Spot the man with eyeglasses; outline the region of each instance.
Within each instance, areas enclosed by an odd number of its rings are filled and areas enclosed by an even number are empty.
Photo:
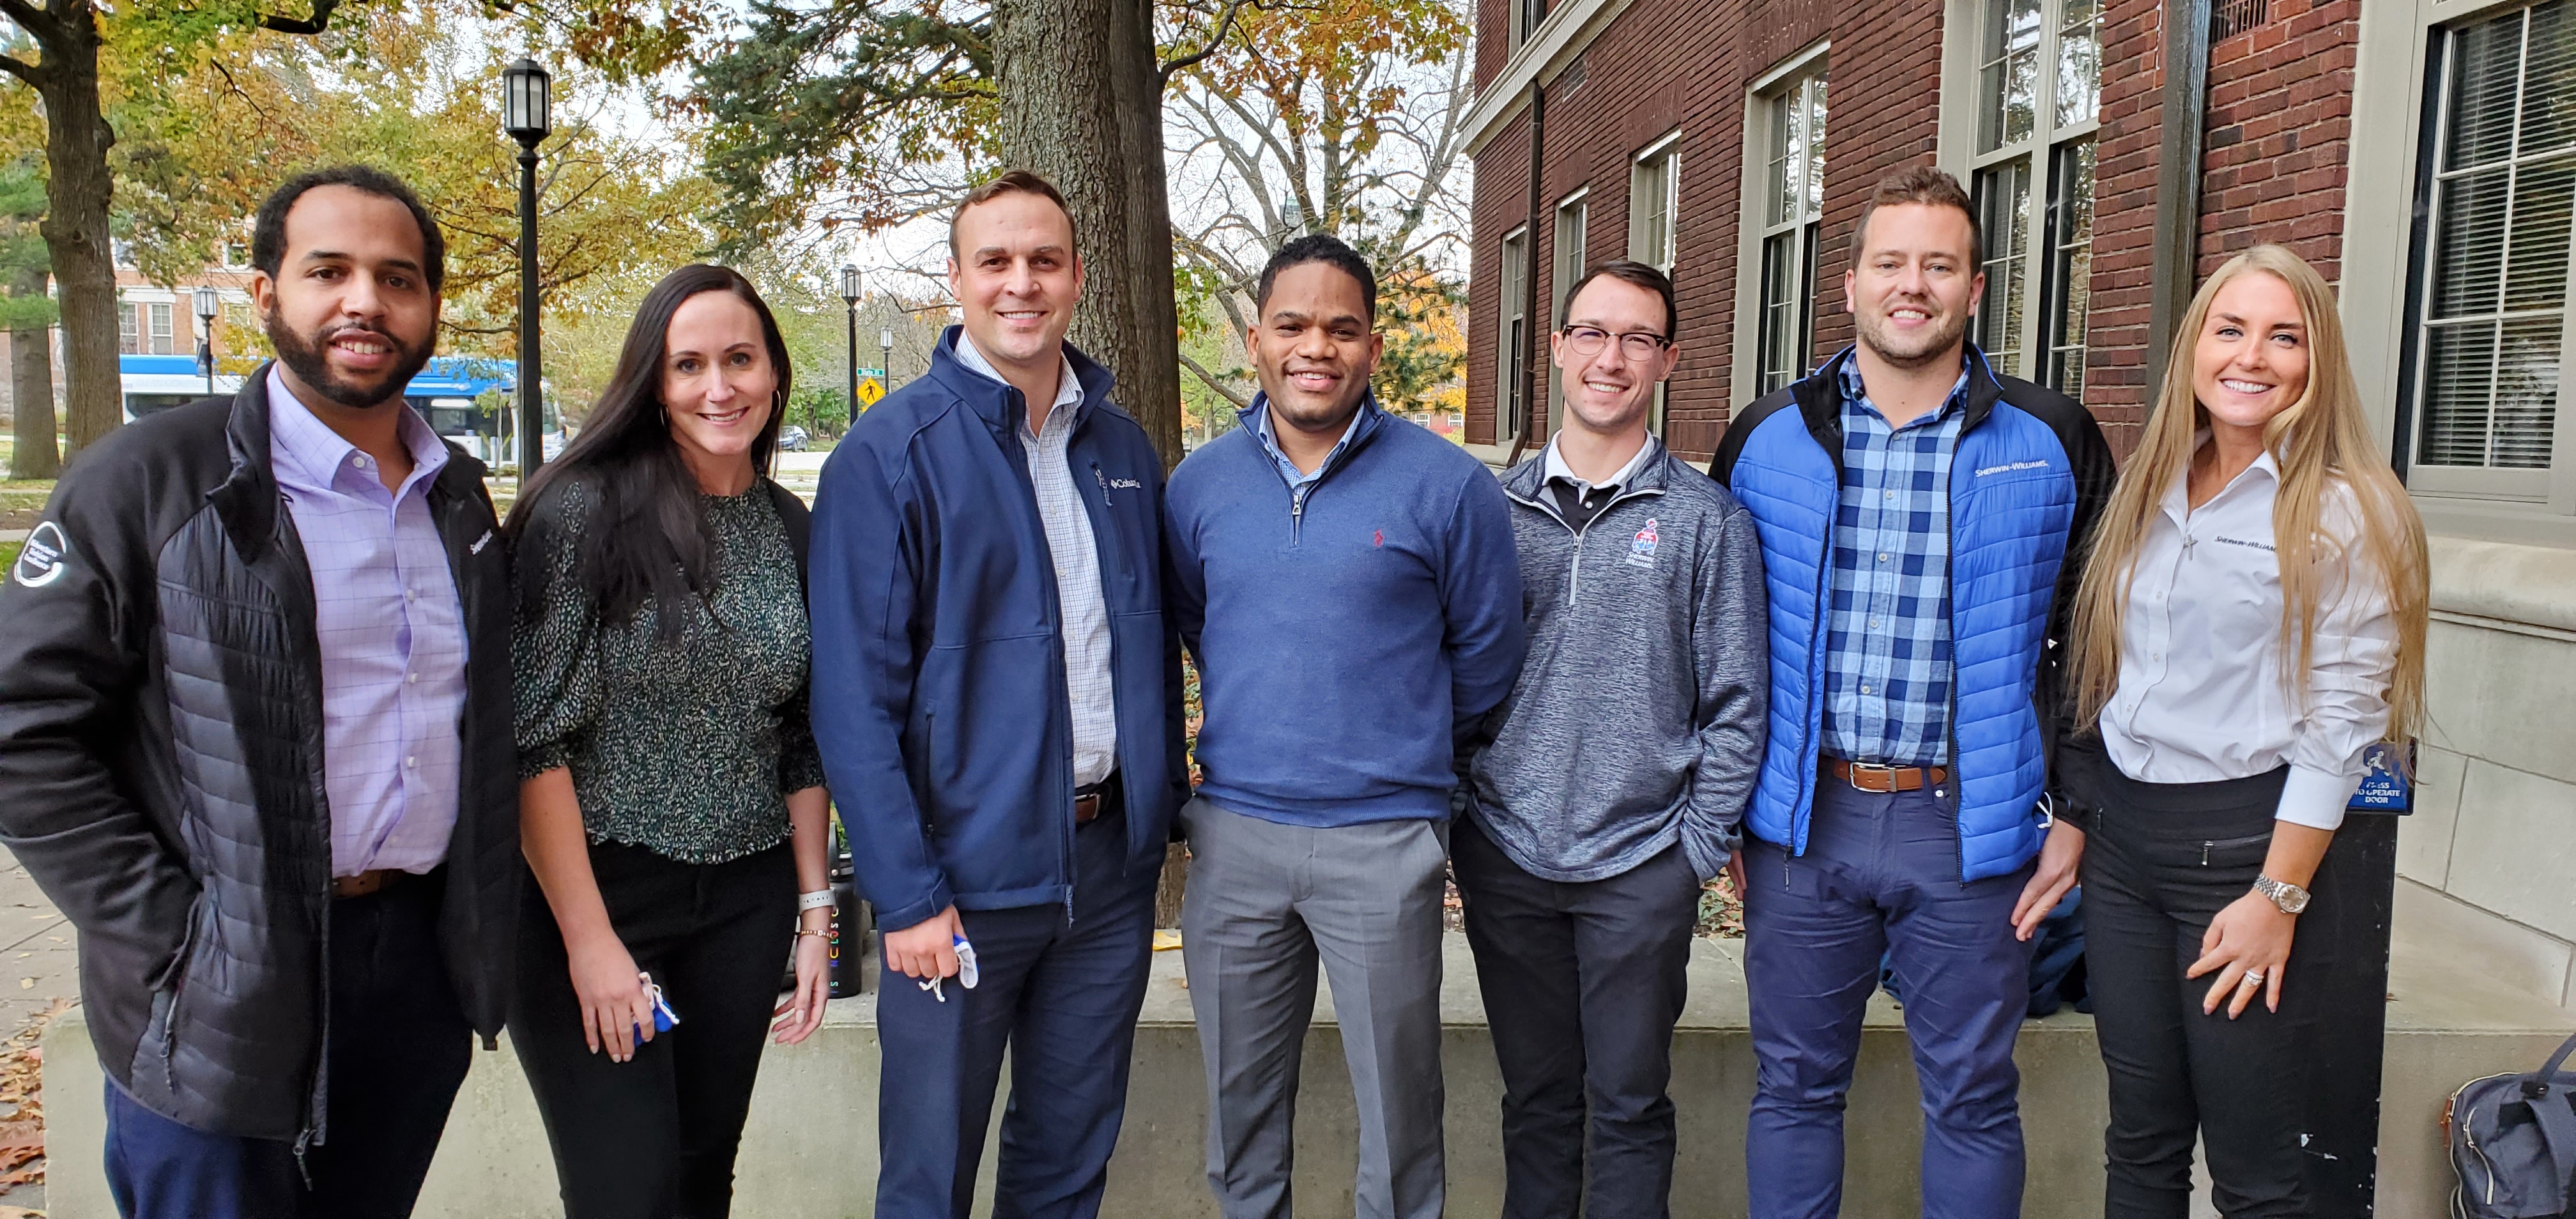
[[[1738,826],[1761,759],[1767,691],[1762,568],[1752,518],[1725,488],[1674,458],[1648,430],[1656,390],[1678,363],[1672,286],[1663,272],[1625,260],[1596,266],[1575,283],[1553,349],[1566,412],[1545,451],[1504,475],[1523,580],[1527,660],[1509,697],[1491,718],[1473,762],[1471,815],[1452,834],[1453,863],[1504,1085],[1505,1216],[1663,1217],[1676,1148],[1675,1109],[1667,1094],[1672,1034],[1684,1006],[1686,968],[1703,884],[1735,866]]]

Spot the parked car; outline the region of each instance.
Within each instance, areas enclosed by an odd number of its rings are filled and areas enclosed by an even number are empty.
[[[810,445],[810,438],[805,429],[800,426],[791,424],[782,427],[777,440],[777,446],[780,451],[807,451]]]

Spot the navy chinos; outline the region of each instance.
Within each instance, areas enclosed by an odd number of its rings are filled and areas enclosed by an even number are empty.
[[[1077,874],[1071,910],[1056,904],[959,912],[978,963],[978,983],[970,990],[952,976],[933,992],[905,974],[882,973],[877,1025],[883,1048],[879,1128],[900,1135],[883,1141],[875,1213],[881,1219],[964,1219],[971,1211],[992,1102],[1007,1049],[1012,1072],[995,1193],[994,1219],[1091,1219],[1099,1213],[1108,1164],[1121,1124],[1136,1025],[1149,969],[1158,870],[1127,867],[1126,816],[1108,810],[1076,831]]]
[[[1828,1219],[1841,1213],[1844,1108],[1860,1044],[1863,1018],[1885,954],[1902,989],[1924,1120],[1921,1156],[1922,1214],[1929,1219],[2010,1219],[2020,1213],[2025,1161],[2012,1046],[2027,1009],[2030,946],[2014,938],[2009,917],[2035,866],[1964,884],[1949,787],[1880,795],[1820,777],[1807,848],[1801,856],[1761,840],[1746,841],[1746,972],[1759,1069],[1746,1142],[1752,1219]]]

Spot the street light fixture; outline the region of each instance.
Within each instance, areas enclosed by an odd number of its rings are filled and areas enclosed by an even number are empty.
[[[862,411],[857,396],[858,368],[856,361],[857,337],[855,307],[861,296],[861,282],[860,271],[855,265],[845,264],[840,270],[840,294],[847,307],[848,337],[848,404],[850,421],[854,424]]]
[[[193,311],[197,319],[198,361],[200,371],[206,380],[207,393],[210,397],[215,393],[214,376],[214,361],[211,345],[211,326],[219,310],[219,300],[217,290],[209,286],[199,286],[192,291]]]
[[[880,368],[886,387],[890,392],[894,384],[891,374],[891,350],[894,340],[892,328],[883,328],[880,334],[882,357]]]
[[[519,473],[522,487],[543,462],[542,383],[539,354],[539,300],[536,253],[536,147],[550,135],[550,75],[532,60],[521,57],[503,72],[504,131],[520,143],[520,342],[517,368]]]

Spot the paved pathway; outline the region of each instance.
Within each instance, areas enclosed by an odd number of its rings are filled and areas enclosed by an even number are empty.
[[[0,1036],[16,1034],[57,1006],[78,1000],[74,930],[4,847],[0,850],[0,923],[0,959],[7,963],[0,975]],[[40,1183],[0,1188],[0,1219],[15,1219],[29,1207],[40,1213],[45,1204],[44,1185]]]

